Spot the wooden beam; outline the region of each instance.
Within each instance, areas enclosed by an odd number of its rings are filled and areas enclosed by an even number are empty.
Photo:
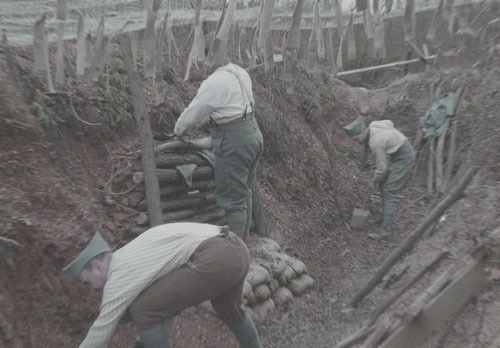
[[[466,304],[469,299],[480,287],[484,278],[484,265],[481,261],[473,260],[466,265],[458,274],[453,282],[446,287],[432,300],[426,305],[421,313],[412,322],[407,325],[402,327],[392,334],[379,348],[390,348],[413,347],[422,346],[423,342],[428,336],[440,323],[449,318]]]
[[[348,71],[340,72],[336,74],[333,75],[335,76],[343,76],[358,73],[371,71],[386,68],[399,66],[409,64],[411,63],[422,62],[422,58],[417,58],[415,59],[407,60],[389,63],[376,66],[367,67]],[[425,58],[426,61],[436,58],[436,55],[432,55]]]

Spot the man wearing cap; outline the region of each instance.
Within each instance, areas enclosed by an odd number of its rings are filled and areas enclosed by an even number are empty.
[[[251,187],[254,180],[257,166],[263,150],[263,138],[254,115],[254,108],[255,102],[252,91],[252,83],[249,74],[243,69],[237,65],[233,64],[226,58],[222,64],[216,64],[212,48],[215,37],[213,32],[205,35],[205,51],[206,57],[203,64],[210,68],[211,75],[202,82],[195,97],[180,116],[175,125],[174,132],[176,136],[182,136],[191,129],[210,123],[212,146],[215,157],[214,170],[217,204],[226,211],[227,221],[230,230],[245,240],[248,236],[252,213]]]
[[[405,135],[395,128],[391,120],[372,121],[367,128],[360,116],[359,118],[343,128],[345,132],[355,141],[365,146],[362,164],[365,165],[369,150],[375,154],[376,167],[371,184],[371,189],[373,189],[378,181],[382,194],[382,204],[383,208],[382,221],[383,234],[393,224],[396,205],[396,191],[403,187],[406,182],[410,172],[415,164],[415,152]]]
[[[209,300],[222,321],[231,329],[242,348],[261,348],[257,331],[253,321],[242,306],[242,294],[244,281],[249,268],[249,254],[245,243],[225,227],[196,223],[173,223],[156,226],[148,230],[121,248],[113,252],[98,231],[88,245],[63,271],[72,277],[89,285],[94,289],[102,291],[102,299],[99,314],[79,348],[95,348],[106,347],[121,317],[128,312],[136,327],[144,348],[170,348],[169,331],[173,318],[187,308]]]

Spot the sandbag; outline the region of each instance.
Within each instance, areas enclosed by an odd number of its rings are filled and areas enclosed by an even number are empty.
[[[295,296],[299,296],[304,293],[306,289],[311,287],[314,286],[314,279],[307,274],[303,274],[299,277],[291,280],[286,286],[292,293]]]
[[[271,297],[271,291],[269,287],[265,284],[261,284],[256,288],[253,291],[255,295],[257,302],[263,302],[269,298]]]
[[[249,294],[245,297],[247,305],[251,306],[257,303],[257,300],[254,292],[252,291],[251,290]]]
[[[278,290],[278,289],[280,286],[279,281],[276,279],[272,279],[270,283],[269,282],[269,287],[272,293],[273,293]]]
[[[260,253],[267,254],[277,251],[280,251],[281,249],[280,245],[274,240],[269,238],[258,238],[257,242],[256,242],[249,247],[249,249],[257,254],[262,254]]]
[[[252,287],[252,288],[256,288],[259,285],[263,283],[269,282],[271,279],[271,277],[269,273],[263,266],[256,264],[252,263],[250,264],[250,268],[248,273],[246,277],[246,281],[248,281]]]
[[[294,297],[292,293],[289,289],[285,287],[281,287],[273,293],[271,297],[277,307],[278,306],[282,305],[293,299]]]
[[[255,317],[252,316],[253,320],[257,322],[262,322],[268,314],[274,311],[276,307],[274,301],[270,298],[265,301],[261,303],[255,305],[251,307],[252,312]]]
[[[293,269],[289,266],[287,264],[287,266],[284,272],[277,277],[278,280],[281,286],[285,286],[293,279],[297,277],[297,275]]]
[[[279,263],[279,261],[283,261],[294,270],[297,274],[298,275],[305,273],[307,273],[307,268],[305,264],[301,261],[286,254],[278,252],[271,252],[270,255],[275,263]]]
[[[252,290],[252,287],[249,282],[245,280],[244,282],[243,289],[243,296],[244,298],[248,296]]]

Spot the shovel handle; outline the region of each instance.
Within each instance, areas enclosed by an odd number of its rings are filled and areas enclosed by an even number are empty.
[[[366,206],[368,203],[372,193],[372,185],[370,185],[367,195],[364,201],[363,202],[362,209],[365,210]]]

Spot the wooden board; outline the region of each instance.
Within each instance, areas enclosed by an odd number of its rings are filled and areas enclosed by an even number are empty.
[[[426,338],[438,327],[440,323],[449,318],[466,304],[469,299],[480,287],[484,278],[483,262],[472,260],[457,274],[456,278],[427,304],[419,315],[409,324],[398,329],[386,340],[378,348],[406,348],[421,347]]]

